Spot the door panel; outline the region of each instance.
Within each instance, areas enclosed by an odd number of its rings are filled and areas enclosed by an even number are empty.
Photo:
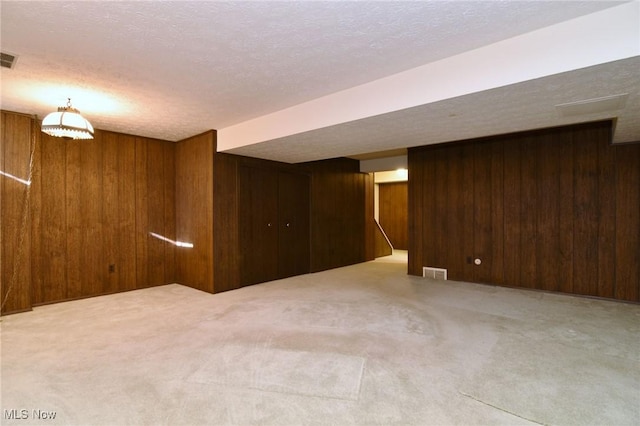
[[[278,215],[279,221],[278,274],[281,278],[308,273],[310,269],[309,207],[309,177],[302,174],[283,172],[278,172]]]
[[[278,279],[278,173],[270,170],[241,166],[239,170],[239,228],[240,250],[240,282],[242,286]]]

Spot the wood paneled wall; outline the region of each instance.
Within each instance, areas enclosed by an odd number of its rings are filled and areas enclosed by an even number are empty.
[[[174,145],[169,142],[97,130],[92,141],[65,140],[41,134],[39,172],[34,183],[38,188],[36,202],[38,210],[39,246],[34,246],[34,259],[39,267],[34,267],[33,281],[33,301],[35,305],[123,291],[175,282],[175,252],[173,246],[155,237],[151,233],[171,238],[175,235]]]
[[[215,153],[214,173],[215,293],[240,287],[239,266],[240,268],[238,209],[238,173],[242,164],[254,167],[269,167],[308,173],[311,175],[310,211],[311,222],[310,248],[311,272],[343,266],[375,258],[375,223],[373,215],[373,176],[359,172],[359,164],[356,160],[339,159],[293,165],[284,164],[221,153]]]
[[[21,145],[21,151],[5,152],[4,160],[24,162],[29,139],[33,137],[36,143],[34,153],[34,173],[31,188],[29,226],[31,237],[25,246],[30,263],[29,285],[20,286],[20,304],[7,305],[3,313],[27,309],[36,305],[99,295],[175,282],[175,247],[152,236],[151,232],[175,240],[175,143],[96,130],[95,139],[88,141],[75,141],[51,137],[40,132],[38,122],[32,119],[29,125],[22,124],[19,114],[3,112],[3,132],[14,135],[3,140],[3,146]],[[2,239],[2,251],[15,250],[10,239]],[[15,261],[3,257],[2,271],[11,269]],[[3,186],[9,181],[3,177]],[[3,228],[6,215],[3,210]]]
[[[1,313],[22,311],[31,309],[31,249],[32,243],[31,220],[33,213],[33,186],[29,185],[31,169],[31,153],[38,143],[34,117],[2,111],[0,133],[0,171],[4,172],[0,177],[0,295]]]
[[[444,145],[409,149],[409,273],[421,276],[423,266],[448,268],[450,279],[538,289],[634,301],[640,301],[640,144],[611,145],[611,122],[597,122],[588,124],[529,132]],[[481,259],[481,265],[474,265],[475,258]]]
[[[238,161],[240,157],[233,155],[221,153],[216,153],[214,157],[214,212],[213,221],[215,241],[214,240],[215,293],[240,288],[239,222],[238,203]]]
[[[311,271],[314,272],[353,264],[373,259],[375,255],[375,223],[373,217],[373,179],[369,174],[359,173],[359,161],[342,158],[306,163],[312,172],[311,189]]]
[[[408,186],[407,182],[396,182],[390,183],[379,184],[379,215],[380,225],[386,234],[394,249],[407,250],[408,246]]]
[[[39,188],[37,201],[38,209],[39,246],[34,246],[34,256],[37,260],[32,282],[34,304],[48,303],[171,283],[175,281],[175,252],[173,246],[155,237],[151,233],[171,238],[175,235],[174,145],[169,142],[97,130],[92,141],[65,140],[41,134],[39,173],[34,183]]]
[[[216,148],[216,131],[208,132],[177,142],[176,153],[176,236],[178,241],[192,243],[193,248],[181,247],[176,248],[177,276],[177,282],[194,288],[213,293],[214,289],[214,188],[213,184],[214,172],[214,155]]]

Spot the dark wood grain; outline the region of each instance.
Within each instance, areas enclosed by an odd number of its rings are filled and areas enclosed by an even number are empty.
[[[103,248],[104,260],[107,266],[107,272],[104,278],[102,292],[109,293],[118,291],[120,287],[119,262],[119,255],[118,251],[120,234],[117,230],[119,221],[120,204],[120,200],[118,192],[118,180],[119,174],[118,165],[118,135],[111,133],[106,133],[99,136],[98,142],[103,146],[103,166],[102,170],[103,178],[102,198],[103,204]],[[113,271],[109,271],[109,265],[114,265]]]
[[[31,243],[30,199],[31,185],[5,176],[0,176],[0,241],[2,242],[0,276],[2,283],[0,287],[0,302],[2,306],[2,313],[25,311],[31,309],[32,304],[31,287]],[[35,142],[33,131],[33,116],[2,112],[0,140],[0,170],[24,181],[29,181],[31,158],[31,152]]]
[[[178,142],[176,148],[176,240],[193,244],[192,248],[180,247],[176,249],[176,279],[179,283],[208,292],[214,292],[214,261],[213,248],[214,244],[213,223],[213,188],[214,164],[213,159],[216,146],[216,134],[213,130]]]
[[[598,170],[597,141],[580,132],[576,137],[574,144],[574,263],[574,282],[573,287],[575,292],[581,294],[597,294],[598,277]]]
[[[238,170],[239,210],[240,271],[240,281],[242,286],[278,279],[278,228],[278,171],[254,167],[241,166]]]
[[[537,166],[538,158],[536,155],[531,155],[536,152],[536,137],[533,135],[529,135],[521,140],[522,151],[521,172],[521,227],[520,264],[521,265],[519,286],[530,288],[538,288],[537,251],[538,240],[539,236],[537,226],[538,184]]]
[[[574,166],[573,145],[573,136],[571,128],[566,131],[553,136],[554,143],[558,145],[558,150],[557,155],[561,158],[558,181],[559,187],[559,201],[558,212],[559,216],[558,233],[558,252],[557,266],[560,272],[557,276],[558,280],[557,290],[566,293],[574,293],[573,286],[574,279],[573,274],[574,252],[573,226],[574,214],[574,187],[573,170]]]
[[[606,126],[593,129],[593,137],[596,141],[598,162],[598,198],[596,203],[597,209],[597,235],[598,281],[595,296],[610,298],[614,297],[615,277],[615,250],[616,206],[615,151],[610,145],[610,129]]]
[[[632,145],[615,147],[616,165],[616,229],[615,298],[630,301],[640,301],[640,143]]]
[[[42,162],[41,171],[41,180],[43,187],[46,183],[46,190],[42,190],[41,199],[43,216],[42,221],[41,249],[42,253],[42,288],[38,293],[38,298],[33,301],[35,305],[55,301],[65,300],[67,283],[67,259],[68,255],[66,240],[67,225],[66,210],[66,175],[65,171],[66,161],[66,145],[64,140],[41,134],[41,141]]]
[[[78,212],[80,219],[80,264],[79,262],[81,296],[100,294],[104,293],[103,286],[104,276],[108,271],[107,266],[104,262],[103,246],[103,205],[102,192],[103,185],[102,144],[95,140],[80,142],[80,174],[79,178],[80,194],[80,204]]]
[[[537,230],[538,237],[536,247],[536,254],[538,277],[537,286],[543,287],[550,290],[559,290],[562,275],[567,272],[560,269],[561,252],[560,245],[560,170],[564,161],[561,155],[562,143],[554,139],[552,134],[545,134],[540,136],[535,153],[537,160],[538,189]]]
[[[522,216],[521,209],[521,191],[522,187],[521,180],[521,145],[518,140],[508,139],[504,139],[504,232],[504,282],[504,286],[518,286],[520,282],[521,229]]]
[[[425,258],[422,241],[423,241],[423,203],[424,169],[423,165],[424,161],[422,152],[412,149],[408,149],[408,167],[409,171],[408,180],[408,273],[412,275],[421,275],[421,264]]]
[[[309,191],[310,185],[309,176],[305,174],[280,171],[278,175],[278,192],[277,197],[278,207],[278,277],[283,278],[308,273],[310,269],[310,208]]]
[[[115,227],[118,241],[117,250],[118,254],[115,266],[115,272],[119,277],[118,291],[130,290],[146,286],[146,282],[138,282],[137,275],[138,259],[136,255],[137,251],[137,240],[139,236],[136,229],[137,205],[136,200],[138,196],[144,197],[144,188],[136,188],[136,137],[128,135],[117,134],[118,155],[118,218]],[[175,188],[175,169],[168,179]]]
[[[452,272],[452,279],[465,279],[465,272],[466,252],[469,247],[465,243],[465,228],[458,225],[465,222],[466,214],[466,209],[472,207],[464,202],[465,192],[464,168],[463,157],[464,154],[462,146],[457,146],[450,150],[447,150],[445,159],[446,163],[447,181],[448,185],[446,189],[447,196],[446,205],[442,206],[448,214],[447,229],[447,234],[450,241],[457,241],[459,244],[447,244],[442,248],[446,255],[445,263]]]
[[[408,250],[408,186],[407,182],[395,182],[393,183],[385,183],[379,185],[379,212],[380,224],[384,230],[392,245],[395,249]]]
[[[238,156],[221,153],[216,153],[214,157],[214,291],[219,292],[240,288],[240,269],[239,234],[238,220],[240,212],[238,208]]]
[[[376,242],[377,234],[379,230],[378,225],[375,220],[374,207],[375,209],[374,190],[374,173],[368,173],[363,175],[364,183],[364,191],[365,203],[364,210],[365,232],[364,239],[365,261],[373,260],[377,257],[376,253],[377,251]]]
[[[333,159],[303,164],[311,172],[311,189],[310,193],[311,213],[311,272],[334,268],[364,261],[366,252],[364,245],[367,241],[365,237],[366,228],[365,223],[365,190],[366,180],[363,174],[359,172],[359,162],[351,159]]]
[[[65,189],[62,195],[65,201],[66,235],[66,258],[67,262],[66,266],[67,276],[66,286],[62,294],[62,300],[76,299],[82,297],[82,249],[83,219],[82,215],[83,201],[82,172],[81,141],[68,139],[65,143],[66,162],[64,166],[65,178]]]
[[[495,202],[492,198],[491,187],[491,146],[487,143],[479,143],[474,146],[473,180],[474,202],[473,200],[474,212],[472,237],[473,239],[473,257],[481,260],[481,264],[475,266],[472,281],[479,282],[488,283],[492,282],[491,266],[494,260],[492,256],[492,246],[499,243],[492,240],[492,209]]]
[[[410,251],[420,241],[419,258],[411,260],[410,273],[420,275],[418,264],[448,268],[450,278],[494,284],[638,301],[638,270],[640,197],[638,179],[639,171],[637,145],[610,146],[611,122],[604,121],[479,139],[450,144],[412,148],[409,152],[410,175],[423,177],[419,183],[410,180],[410,203],[409,222],[414,235],[410,237]],[[469,260],[479,256],[482,260],[480,267],[472,266],[475,275],[469,276],[469,263],[459,264],[456,244],[465,246],[473,240],[473,248],[463,250]],[[471,205],[474,213],[471,221],[466,215],[465,205]],[[432,205],[446,202],[446,217],[439,208]]]

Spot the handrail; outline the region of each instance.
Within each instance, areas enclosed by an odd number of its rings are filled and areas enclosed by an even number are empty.
[[[393,247],[389,239],[381,226],[375,218],[374,220],[377,230],[375,238],[375,257],[381,257],[391,255],[393,252]]]

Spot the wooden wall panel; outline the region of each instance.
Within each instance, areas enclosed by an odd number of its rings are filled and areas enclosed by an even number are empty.
[[[491,217],[491,237],[492,243],[490,252],[491,261],[490,282],[502,285],[504,282],[504,199],[503,195],[504,185],[503,168],[504,170],[504,160],[503,143],[495,142],[491,144],[491,161],[490,165],[491,171],[490,189],[492,202]]]
[[[537,288],[537,276],[538,272],[537,267],[537,246],[538,240],[537,217],[538,181],[537,168],[538,157],[530,154],[536,151],[536,141],[533,136],[525,137],[521,142],[521,156],[520,168],[521,183],[520,200],[521,206],[520,243],[520,247],[510,247],[506,249],[520,249],[520,267],[519,282],[515,285],[528,288]]]
[[[614,298],[632,301],[640,301],[640,142],[633,145],[615,147],[616,168],[615,172],[616,186],[616,223],[615,262],[615,283]]]
[[[150,235],[149,219],[148,214],[149,206],[149,198],[148,194],[145,190],[148,186],[147,164],[148,144],[145,138],[135,137],[135,174],[134,181],[136,190],[141,189],[140,194],[136,193],[135,205],[136,243],[135,247],[136,269],[136,283],[149,283],[148,269],[148,251]]]
[[[395,183],[387,183],[379,185],[379,211],[380,223],[390,241],[395,249],[408,250],[408,192],[407,190],[408,186],[406,182],[397,182]]]
[[[170,239],[175,239],[175,183],[172,179],[175,174],[175,144],[169,144],[155,140],[148,140],[146,146],[146,177],[145,182],[147,189],[147,216],[146,220],[148,229],[145,238],[147,246],[147,282],[150,286],[163,284],[175,281],[175,248],[168,242],[156,237],[152,233],[166,237]]]
[[[164,178],[162,181],[164,193],[164,229],[166,234],[175,237],[176,233],[176,183],[175,179],[176,161],[176,145],[173,143],[162,143],[164,166]],[[174,246],[170,244],[164,244],[164,283],[176,283],[176,260],[175,258],[176,250]]]
[[[138,196],[144,196],[145,188],[136,188],[136,137],[128,135],[117,134],[118,150],[117,154],[118,158],[118,218],[116,223],[110,224],[118,236],[118,244],[115,250],[119,253],[115,260],[115,273],[118,277],[119,285],[116,291],[124,291],[144,287],[146,282],[137,281],[137,270],[138,260],[136,255],[138,236],[136,230],[137,204],[136,200]],[[175,169],[174,174],[166,178],[175,187]],[[169,145],[173,147],[173,143],[165,143]],[[168,248],[174,250],[173,245]],[[173,208],[175,213],[175,203]],[[114,263],[109,261],[109,265]]]
[[[104,261],[102,268],[104,275],[103,293],[109,293],[130,290],[147,286],[147,283],[137,283],[137,252],[136,213],[137,209],[136,194],[145,195],[145,188],[136,188],[136,137],[109,132],[100,132],[95,135],[95,142],[103,147],[103,185],[102,189],[103,207],[103,251]]]
[[[365,240],[364,244],[365,248],[365,261],[374,260],[377,256],[378,250],[377,243],[377,239],[380,231],[376,222],[374,212],[375,208],[374,191],[374,173],[369,173],[364,175],[365,205],[364,211],[365,231]]]
[[[473,249],[472,256],[481,260],[481,264],[475,266],[473,281],[500,284],[504,283],[504,218],[503,195],[503,145],[500,141],[474,145],[473,186],[474,196],[473,200],[474,226],[464,238],[473,240]],[[462,183],[466,186],[466,182]]]
[[[503,262],[504,268],[504,286],[517,286],[520,282],[520,259],[522,210],[521,199],[522,184],[521,167],[521,144],[516,142],[507,140],[504,144],[504,167],[503,171],[504,181],[504,247],[509,249],[504,249],[504,258]]]
[[[574,253],[573,225],[574,215],[574,187],[573,170],[574,166],[573,147],[573,138],[570,128],[565,132],[553,134],[553,145],[558,147],[557,152],[551,152],[560,158],[558,182],[559,190],[558,194],[559,200],[558,212],[559,216],[558,225],[558,248],[559,252],[556,261],[558,272],[555,277],[558,281],[557,285],[546,283],[550,289],[568,293],[574,293],[573,286],[574,279],[573,275]],[[545,156],[545,151],[539,154]]]
[[[66,224],[65,234],[66,238],[66,263],[65,268],[67,272],[66,276],[67,280],[62,296],[63,300],[73,299],[82,297],[82,272],[81,268],[82,232],[81,212],[82,202],[82,180],[80,141],[65,140],[65,163],[64,167],[65,177],[65,189],[63,195]]]
[[[438,219],[437,213],[438,205],[434,200],[438,181],[435,166],[438,161],[442,161],[438,157],[438,151],[426,153],[425,158],[425,168],[423,176],[423,189],[424,193],[422,199],[424,211],[416,213],[418,214],[422,213],[422,219],[423,225],[430,229],[434,229],[438,227],[437,221]],[[424,257],[424,263],[421,263],[420,270],[420,274],[422,274],[422,266],[429,266],[440,267],[436,256],[441,247],[437,247],[437,241],[427,234],[422,239],[422,250]]]
[[[410,178],[409,191],[411,203],[410,222],[414,228],[410,234],[410,251],[420,242],[422,247],[421,257],[409,265],[410,274],[421,274],[418,264],[448,268],[451,279],[456,279],[636,301],[640,301],[638,254],[640,250],[640,163],[637,145],[610,146],[611,122],[598,122],[448,144],[409,149],[410,176],[422,176],[421,182]],[[482,266],[459,263],[460,249],[451,245],[453,238],[464,247],[468,239],[473,240],[471,256],[482,258]],[[469,229],[465,208],[470,202],[473,207],[473,228]],[[473,149],[470,162],[459,151]],[[472,188],[473,200],[463,193]],[[471,267],[474,273],[471,279],[466,271]],[[463,171],[461,180],[457,173],[458,167]]]
[[[175,143],[96,130],[94,141],[75,141],[56,138],[40,133],[37,120],[30,118],[33,130],[16,121],[22,115],[3,111],[3,132],[13,132],[21,138],[34,137],[36,142],[34,156],[34,175],[31,186],[32,206],[29,222],[31,241],[29,246],[30,266],[23,269],[33,275],[27,285],[28,307],[36,305],[105,294],[175,281],[174,245],[161,242],[161,250],[149,250],[149,223],[156,225],[172,238],[175,227]],[[15,312],[23,309],[8,306],[2,313]],[[154,282],[148,282],[150,265],[153,265]],[[4,254],[9,239],[3,239],[1,246]],[[19,158],[18,153],[12,152],[11,158]],[[5,124],[4,117],[12,117]],[[3,272],[7,261],[3,258]]]
[[[434,204],[433,214],[435,218],[435,226],[442,231],[433,235],[429,242],[432,245],[433,263],[427,266],[445,267],[450,257],[460,255],[460,247],[451,246],[449,251],[449,236],[452,226],[452,216],[456,215],[455,211],[450,214],[444,206],[448,206],[449,192],[451,189],[449,179],[447,172],[450,161],[448,150],[443,149],[437,149],[434,153],[435,184],[430,202]]]
[[[359,170],[359,161],[347,159],[333,159],[304,164],[311,172],[311,252],[311,271],[314,272],[362,262],[366,259],[365,243],[370,240],[365,237],[367,227],[365,223],[365,208],[366,192],[365,185],[372,184]]]
[[[55,301],[65,300],[67,287],[67,235],[66,196],[66,141],[43,134],[41,134],[41,202],[43,215],[42,216],[42,232],[40,241],[42,256],[41,260],[42,277],[41,288],[35,293],[34,305]]]
[[[221,153],[215,153],[214,160],[214,211],[213,215],[214,227],[214,253],[215,277],[214,288],[215,292],[220,292],[240,288],[239,267],[239,258],[238,199],[237,195],[238,187],[238,156]]]
[[[542,286],[545,282],[553,290],[558,290],[564,271],[560,269],[561,250],[560,245],[560,171],[563,161],[560,151],[562,144],[552,138],[549,134],[541,135],[535,153],[537,160],[537,175],[541,177],[538,183],[538,194],[537,225],[538,243],[536,247],[536,253],[538,277],[536,287]]]
[[[176,239],[183,242],[193,243],[193,248],[177,247],[176,256],[176,279],[179,283],[208,292],[214,292],[214,240],[213,227],[214,221],[213,214],[214,196],[213,192],[214,160],[214,154],[216,147],[216,131],[210,131],[181,141],[176,144]]]
[[[103,179],[103,188],[102,192],[103,208],[104,229],[103,236],[103,251],[105,262],[109,265],[114,265],[113,270],[108,267],[103,282],[103,292],[108,293],[118,291],[120,283],[119,276],[114,269],[116,265],[120,267],[118,259],[119,235],[116,231],[116,227],[119,220],[120,202],[118,191],[118,180],[119,176],[118,163],[118,136],[113,133],[107,133],[102,136],[101,141],[103,148],[103,167],[102,171]]]
[[[464,265],[466,261],[466,257],[471,254],[465,242],[467,228],[458,226],[458,224],[465,222],[467,210],[473,205],[465,203],[464,178],[463,158],[464,154],[462,147],[458,146],[453,149],[446,151],[446,160],[443,161],[447,175],[447,185],[444,189],[446,193],[446,204],[437,204],[444,214],[450,218],[447,222],[446,236],[451,241],[457,241],[458,244],[447,244],[440,246],[446,255],[443,264],[453,265],[451,269],[456,272],[451,279],[465,279],[466,273]],[[438,250],[437,245],[433,249]]]
[[[43,281],[43,255],[41,239],[43,233],[42,220],[43,215],[42,206],[42,156],[41,133],[38,127],[38,122],[35,118],[32,122],[32,132],[35,144],[33,148],[33,159],[32,170],[30,204],[31,238],[31,253],[30,251],[31,263],[30,304],[33,305],[41,296],[42,285]]]
[[[580,294],[597,294],[598,272],[598,210],[597,206],[598,194],[598,170],[597,141],[589,138],[579,137],[574,141],[574,252],[574,291]]]
[[[34,187],[25,183],[30,180],[31,157],[36,141],[33,125],[34,120],[32,116],[2,112],[0,142],[0,170],[7,175],[0,175],[0,304],[2,313],[22,311],[31,309],[31,245],[31,193]]]
[[[426,203],[423,203],[424,189],[425,180],[424,175],[427,166],[424,159],[424,152],[417,152],[413,151],[408,157],[408,265],[408,273],[412,275],[422,275],[422,262],[426,257],[423,250],[424,227],[423,220],[423,214],[427,207]]]
[[[602,142],[608,140],[610,132],[608,128],[602,127],[593,130],[595,139],[598,140],[597,147],[597,154],[599,167],[598,174],[598,196],[596,201],[597,209],[596,215],[597,219],[597,241],[596,241],[598,264],[597,287],[595,292],[598,297],[614,298],[615,278],[615,231],[616,225],[615,210],[616,206],[615,151],[609,144]]]
[[[103,287],[104,276],[108,270],[104,265],[103,244],[103,225],[102,172],[102,145],[94,141],[94,143],[80,143],[80,156],[81,160],[80,169],[80,186],[81,190],[80,197],[79,215],[81,219],[80,240],[80,260],[79,265],[81,289],[79,296],[89,295],[104,294]]]
[[[462,224],[456,222],[452,225],[463,229],[461,243],[462,249],[456,256],[465,256],[465,261],[462,276],[464,280],[472,280],[475,273],[475,267],[473,262],[474,254],[474,232],[476,224],[474,218],[475,214],[474,209],[474,186],[468,183],[474,179],[474,147],[471,145],[462,145],[462,154],[460,158],[460,163],[456,163],[455,166],[462,169],[462,180],[458,183],[459,187],[451,188],[452,191],[460,191],[462,194],[461,200],[463,205],[457,208],[462,209],[462,214],[457,216],[457,218],[462,218]]]

